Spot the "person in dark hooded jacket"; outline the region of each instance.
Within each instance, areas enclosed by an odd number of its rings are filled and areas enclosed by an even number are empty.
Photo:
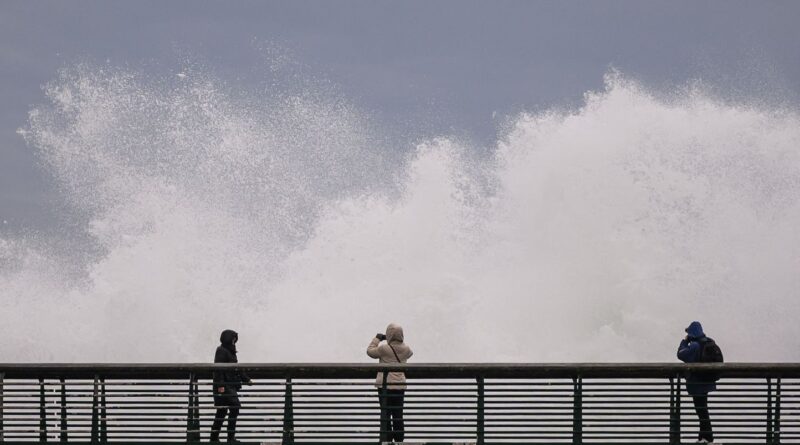
[[[691,374],[687,376],[687,392],[692,396],[696,412],[699,419],[699,425],[698,442],[713,443],[713,432],[708,407],[708,393],[717,389],[713,377]],[[681,341],[676,356],[685,363],[694,363],[702,361],[703,346],[709,341],[714,341],[705,335],[701,324],[697,321],[693,321],[685,330],[687,336]]]
[[[235,442],[236,423],[241,404],[239,400],[238,393],[243,383],[250,383],[250,378],[240,370],[221,370],[213,372],[214,404],[216,408],[215,420],[213,424],[210,438],[210,442],[218,442],[220,431],[226,415],[228,413],[227,442]],[[216,348],[214,363],[238,363],[237,352],[235,345],[238,340],[238,334],[232,330],[224,330],[221,334],[220,339],[221,345]]]

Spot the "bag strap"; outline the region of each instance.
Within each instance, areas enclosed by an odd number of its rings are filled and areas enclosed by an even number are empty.
[[[402,361],[400,360],[398,355],[395,350],[392,346],[392,345],[387,342],[387,345],[390,347],[396,358],[398,363],[402,363]]]

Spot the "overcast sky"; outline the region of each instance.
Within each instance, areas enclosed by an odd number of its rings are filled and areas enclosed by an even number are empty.
[[[81,60],[156,72],[174,70],[185,62],[187,55],[202,61],[220,78],[244,84],[257,83],[264,66],[264,48],[282,48],[307,75],[325,80],[405,143],[435,134],[453,135],[490,147],[496,136],[499,116],[554,106],[569,106],[580,103],[584,91],[601,88],[603,76],[611,66],[655,89],[665,91],[699,78],[724,97],[784,101],[795,107],[800,101],[800,1],[748,1],[589,1],[581,2],[483,1],[324,1],[258,2],[136,1],[3,1],[0,6],[0,231],[47,229],[57,225],[56,194],[37,165],[34,152],[15,131],[26,123],[28,109],[45,101],[41,85],[54,78],[58,69]]]

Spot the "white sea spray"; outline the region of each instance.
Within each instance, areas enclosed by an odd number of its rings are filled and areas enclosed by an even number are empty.
[[[518,115],[488,158],[447,136],[426,141],[411,150],[383,145],[353,105],[325,94],[250,94],[195,72],[166,81],[128,72],[80,66],[67,69],[45,89],[50,102],[33,109],[24,136],[61,187],[65,202],[86,221],[81,227],[88,251],[66,254],[26,238],[0,240],[0,331],[7,340],[0,348],[5,361],[209,361],[220,330],[230,328],[240,331],[241,360],[251,362],[308,361],[361,361],[369,338],[391,320],[402,324],[417,361],[671,361],[686,324],[697,318],[720,343],[728,361],[796,361],[800,356],[800,328],[797,323],[800,255],[800,119],[796,110],[722,102],[692,88],[665,99],[616,73],[608,75],[605,90],[587,93],[582,108]]]

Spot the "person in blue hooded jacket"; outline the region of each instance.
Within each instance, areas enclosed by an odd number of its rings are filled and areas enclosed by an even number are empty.
[[[696,374],[689,374],[687,378],[687,392],[692,396],[696,412],[699,419],[698,443],[713,443],[713,432],[708,407],[708,393],[717,389],[713,378]],[[687,336],[681,341],[677,353],[677,358],[686,363],[692,363],[701,362],[704,344],[711,340],[705,334],[699,321],[693,321],[685,330]]]

